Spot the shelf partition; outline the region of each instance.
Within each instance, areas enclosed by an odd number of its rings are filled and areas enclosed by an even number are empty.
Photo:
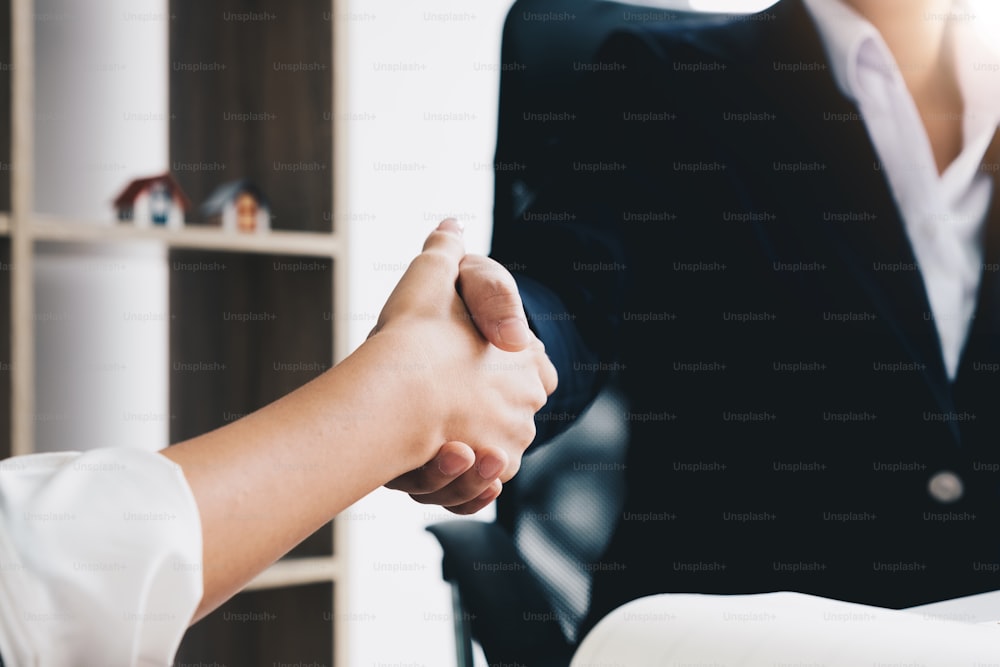
[[[117,224],[71,221],[54,217],[36,215],[28,229],[29,234],[35,241],[80,242],[108,242],[155,241],[169,248],[210,250],[307,256],[338,257],[343,249],[338,235],[333,233],[275,230],[251,234],[225,231],[216,227],[186,225],[183,229],[141,228],[128,224]]]

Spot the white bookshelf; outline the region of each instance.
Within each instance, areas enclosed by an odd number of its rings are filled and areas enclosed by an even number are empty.
[[[255,234],[230,233],[219,228],[190,225],[182,229],[140,228],[127,224],[44,215],[34,210],[35,190],[35,42],[36,8],[33,0],[10,0],[11,88],[11,127],[10,212],[0,212],[0,238],[9,245],[10,347],[10,445],[11,456],[30,454],[35,451],[36,395],[36,367],[34,361],[36,352],[34,272],[40,245],[51,242],[77,244],[158,244],[166,249],[201,250],[243,254],[313,257],[331,259],[332,268],[332,358],[335,363],[347,355],[349,318],[336,315],[348,312],[346,222],[328,233],[273,230]],[[345,559],[347,530],[343,521],[334,521],[331,555],[282,559],[254,579],[246,588],[247,592],[290,588],[307,584],[331,584],[333,612],[331,616],[334,665],[347,666],[349,633],[345,624],[347,563]],[[343,161],[348,139],[343,123],[333,123],[333,166],[329,169],[333,220],[347,220]],[[337,74],[341,68],[331,67],[333,118],[344,117],[346,84]],[[332,63],[341,62],[347,49],[347,33],[341,21],[331,20]],[[330,17],[339,17],[342,0],[330,0]]]
[[[322,233],[276,230],[251,234],[228,232],[212,227],[189,226],[178,230],[162,228],[140,228],[127,224],[105,224],[56,218],[49,216],[36,216],[23,232],[36,241],[111,243],[135,241],[156,242],[170,248],[213,250],[232,252],[295,255],[330,258],[337,260],[342,259],[342,235],[338,233]]]

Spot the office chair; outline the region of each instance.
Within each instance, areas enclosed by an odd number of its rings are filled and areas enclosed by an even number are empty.
[[[566,667],[580,638],[576,635],[588,609],[591,578],[588,567],[600,558],[620,515],[624,493],[623,464],[627,438],[626,405],[612,383],[574,425],[548,444],[529,450],[518,475],[507,484],[497,504],[497,520],[491,524],[475,520],[448,521],[427,527],[443,547],[443,576],[452,586],[459,667],[473,666],[472,639],[478,640],[490,664],[524,667]],[[498,224],[521,216],[547,182],[563,134],[572,122],[558,119],[575,108],[580,81],[600,45],[614,31],[642,21],[713,21],[704,15],[603,0],[516,0],[506,17],[502,37],[498,133],[494,167],[495,177],[494,223]]]
[[[526,667],[566,667],[577,642],[577,630],[587,611],[590,586],[589,564],[598,561],[620,513],[624,494],[623,463],[627,432],[624,401],[613,387],[605,390],[571,428],[525,458],[519,474],[505,486],[496,522],[489,523],[471,519],[445,521],[428,527],[443,546],[443,575],[452,587],[459,667],[473,667],[472,638],[479,642],[490,664],[519,665]]]

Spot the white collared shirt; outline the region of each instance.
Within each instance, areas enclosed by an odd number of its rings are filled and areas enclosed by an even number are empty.
[[[170,664],[202,596],[202,537],[199,510],[181,468],[162,455],[137,448],[121,447],[78,452],[39,453],[0,460],[0,654],[8,667],[67,667],[98,665],[129,667],[163,667]]]
[[[958,80],[965,107],[963,117],[963,143],[960,155],[940,175],[925,127],[893,56],[878,30],[866,19],[841,0],[803,0],[816,23],[833,73],[841,92],[857,105],[885,174],[919,266],[941,346],[947,377],[954,380],[974,313],[983,265],[982,234],[993,188],[991,176],[980,167],[1000,119],[1000,52],[991,52],[974,31],[972,15],[957,2],[952,12],[926,20],[948,20],[954,42]]]

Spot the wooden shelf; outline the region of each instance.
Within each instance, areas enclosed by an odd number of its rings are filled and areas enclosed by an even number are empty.
[[[315,557],[313,558],[291,558],[280,560],[252,580],[243,590],[261,590],[287,586],[336,581],[340,576],[340,560],[336,557]]]
[[[172,248],[179,248],[325,257],[338,257],[343,250],[339,236],[330,233],[300,232],[276,230],[262,233],[244,234],[224,231],[218,228],[190,226],[177,230],[161,228],[138,228],[133,225],[83,222],[71,222],[65,219],[46,216],[36,216],[30,228],[31,237],[36,241],[89,242],[116,242],[149,241],[161,243]]]
[[[225,271],[184,270],[168,260],[166,296],[171,317],[167,338],[128,333],[166,347],[171,364],[167,384],[171,432],[203,433],[231,415],[246,413],[299,385],[305,378],[299,371],[275,370],[275,362],[306,360],[324,368],[346,356],[349,321],[340,314],[349,302],[346,259],[348,224],[331,226],[345,211],[346,170],[341,168],[350,128],[336,120],[347,113],[348,86],[333,64],[346,58],[344,0],[298,3],[264,0],[254,5],[269,20],[246,23],[223,18],[214,3],[164,2],[166,60],[176,63],[234,63],[208,75],[173,66],[167,73],[167,160],[191,201],[206,201],[226,174],[214,169],[173,168],[173,164],[218,165],[261,186],[279,220],[304,230],[246,234],[205,226],[137,228],[97,211],[92,217],[49,204],[68,164],[100,170],[105,162],[132,174],[135,164],[124,156],[90,153],[85,142],[58,142],[58,156],[41,146],[39,124],[55,111],[57,131],[73,119],[61,120],[61,101],[48,93],[61,79],[52,75],[79,47],[111,34],[105,27],[38,21],[39,0],[0,0],[0,63],[0,108],[9,122],[0,123],[0,162],[18,169],[5,169],[0,182],[0,304],[10,324],[0,335],[0,360],[10,368],[0,387],[0,457],[34,453],[41,436],[37,416],[59,397],[43,379],[49,350],[84,359],[92,352],[86,345],[67,350],[40,333],[36,313],[67,297],[62,288],[80,274],[100,285],[120,282],[69,259],[99,257],[102,249],[141,250],[144,243],[168,257],[220,259]],[[336,519],[248,583],[225,607],[191,629],[176,664],[349,664],[348,592],[347,524]],[[126,91],[130,78],[93,66],[80,71],[81,85]],[[194,374],[177,369],[175,361],[227,361],[226,373]],[[118,132],[111,109],[96,102],[80,112],[104,114],[95,133]],[[265,110],[275,122],[233,122],[229,110]],[[219,316],[220,312],[272,314],[271,321],[251,324]],[[70,375],[63,386],[90,391],[92,380],[83,372]],[[293,74],[271,65],[278,62],[322,64]],[[115,49],[97,50],[106,65],[126,62]],[[240,615],[268,613],[266,626],[247,624]],[[40,59],[38,45],[60,39],[60,48]],[[279,269],[274,259],[284,256],[309,268]],[[42,257],[46,244],[67,246],[67,252]],[[93,331],[119,321],[110,315],[93,323]],[[54,163],[60,173],[36,187],[39,175],[49,176]],[[211,393],[211,405],[190,398]],[[239,8],[238,0],[225,1],[224,8]],[[251,48],[257,57],[238,59]]]

